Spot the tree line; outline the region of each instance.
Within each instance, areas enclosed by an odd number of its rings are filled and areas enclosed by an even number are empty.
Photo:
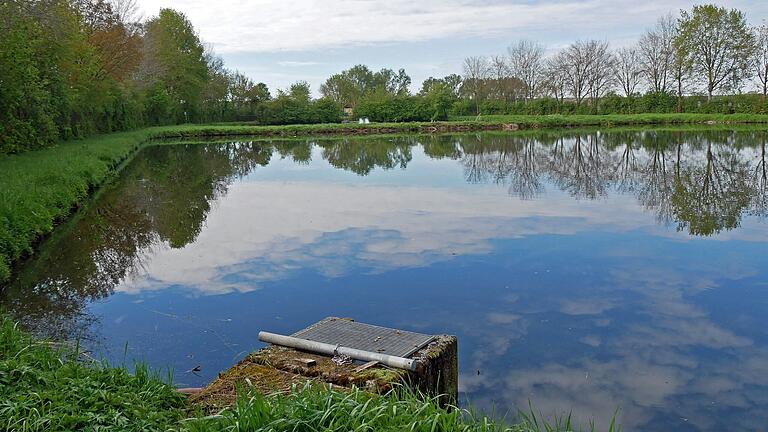
[[[679,14],[661,17],[652,28],[645,31],[636,44],[615,49],[605,40],[579,40],[552,54],[541,43],[530,40],[520,40],[510,46],[505,54],[492,56],[473,56],[465,59],[462,66],[463,74],[427,79],[415,96],[387,90],[386,86],[375,85],[366,67],[358,66],[331,77],[321,89],[322,95],[354,109],[356,114],[380,121],[439,120],[447,117],[488,114],[592,114],[656,112],[765,113],[768,90],[768,24],[750,28],[743,12],[713,5],[700,5]],[[750,81],[759,89],[759,94],[741,94]],[[729,98],[715,98],[716,95],[729,95]]]
[[[255,82],[240,72],[227,69],[222,59],[202,42],[185,14],[166,8],[146,20],[138,15],[135,0],[4,0],[0,6],[0,155],[45,147],[63,139],[148,126],[192,122],[237,121],[264,124],[331,123],[361,117],[390,122],[445,120],[452,116],[475,116],[483,114],[592,114],[652,112],[765,113],[768,90],[768,24],[750,28],[742,11],[711,5],[696,6],[691,10],[663,17],[632,46],[612,49],[606,40],[579,40],[552,54],[537,41],[522,40],[512,44],[504,55],[468,57],[463,63],[463,74],[428,78],[414,95],[410,90],[412,81],[404,69],[374,71],[362,64],[330,76],[319,88],[321,98],[313,98],[309,84],[301,81],[272,94],[266,84]],[[756,85],[760,93],[740,94],[749,81]]]
[[[768,92],[768,26],[749,27],[744,12],[713,5],[699,5],[688,11],[681,11],[679,16],[668,15],[659,19],[653,28],[647,29],[636,44],[613,50],[607,40],[579,40],[547,57],[544,46],[534,41],[523,40],[510,46],[506,56],[472,57],[465,60],[463,70],[470,87],[469,96],[475,101],[477,114],[481,111],[480,101],[489,99],[530,101],[539,98],[549,98],[560,104],[568,101],[577,108],[585,105],[593,112],[599,111],[602,98],[620,96],[630,99],[646,94],[661,100],[674,98],[676,111],[683,111],[683,97],[687,95],[706,95],[706,102],[711,102],[715,94],[739,94],[752,78],[761,89],[763,103]],[[657,103],[657,108],[670,110],[670,104]]]
[[[234,121],[244,118],[269,123],[303,123],[340,121],[342,109],[330,100],[312,101],[307,83],[297,83],[273,96],[265,84],[257,83],[239,72],[228,70],[221,59],[203,43],[185,15],[172,9],[161,9],[158,15],[145,20],[139,16],[136,0],[6,0],[0,3],[0,145],[0,155],[50,146],[59,140],[81,137],[96,133],[133,129],[141,126],[196,122]]]

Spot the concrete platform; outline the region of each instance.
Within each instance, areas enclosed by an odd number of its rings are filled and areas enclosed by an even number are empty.
[[[310,382],[330,385],[339,389],[347,389],[354,386],[376,393],[385,393],[398,383],[431,395],[441,395],[441,403],[453,403],[457,397],[458,383],[457,340],[455,336],[443,335],[428,335],[356,322],[350,319],[330,317],[297,332],[292,336],[359,349],[371,349],[417,360],[418,367],[414,371],[387,367],[379,363],[348,360],[342,364],[333,360],[333,356],[308,352],[276,345],[272,345],[251,354],[228,370],[222,373],[201,391],[190,396],[190,401],[200,405],[212,413],[235,402],[237,387],[251,387],[263,394],[287,393],[292,385]]]

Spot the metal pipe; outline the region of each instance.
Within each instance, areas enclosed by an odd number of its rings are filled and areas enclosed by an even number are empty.
[[[277,345],[328,355],[334,355],[339,354],[347,356],[357,360],[368,361],[377,361],[387,366],[414,371],[420,366],[417,360],[383,354],[319,342],[288,336],[281,335],[262,331],[258,335],[259,340]]]

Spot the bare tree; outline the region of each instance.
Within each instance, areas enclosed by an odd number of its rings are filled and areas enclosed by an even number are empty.
[[[577,41],[564,50],[560,55],[559,61],[563,71],[565,80],[565,89],[576,102],[579,106],[589,93],[589,76],[592,60],[586,42],[581,41]]]
[[[489,76],[493,81],[490,89],[493,93],[494,98],[506,101],[513,97],[506,84],[510,75],[509,68],[506,60],[503,56],[497,55],[490,58],[489,69]]]
[[[557,67],[562,70],[566,90],[579,106],[588,97],[595,107],[599,98],[611,87],[613,80],[613,68],[614,60],[607,41],[599,41],[595,40],[585,41],[578,40],[556,56]]]
[[[508,53],[510,61],[510,67],[512,74],[523,82],[526,88],[526,99],[531,100],[538,95],[544,72],[544,54],[545,48],[537,42],[529,40],[521,40],[508,48]]]
[[[674,57],[674,52],[673,43],[677,30],[677,23],[675,18],[670,14],[660,18],[652,29],[647,30],[640,39],[638,46],[640,59],[642,66],[642,71],[645,76],[649,90],[655,92],[666,92],[669,88],[672,72]]]
[[[683,110],[682,104],[683,96],[687,91],[690,84],[690,79],[692,72],[691,64],[683,53],[675,49],[672,63],[671,76],[677,98],[677,112],[682,112]]]
[[[593,108],[596,109],[600,98],[604,96],[612,87],[614,82],[613,75],[615,60],[609,48],[609,43],[605,41],[592,40],[586,43],[586,53],[588,61],[587,77],[588,87],[588,93],[592,102]]]
[[[768,93],[768,25],[764,21],[762,25],[754,29],[755,35],[755,52],[753,61],[756,68],[756,73],[763,97],[764,102]]]
[[[562,51],[547,59],[544,68],[546,78],[542,81],[541,86],[546,90],[548,94],[561,103],[563,103],[565,98],[567,78],[566,67],[567,69],[567,60],[564,52]]]
[[[465,59],[463,64],[464,84],[470,92],[470,97],[475,101],[476,109],[476,114],[480,117],[480,105],[483,94],[483,88],[489,72],[488,60],[484,57],[477,57],[473,56]]]
[[[130,28],[143,20],[143,16],[140,12],[137,0],[111,0],[110,3],[112,9],[119,22]]]
[[[633,95],[640,82],[642,75],[642,69],[640,61],[640,57],[638,49],[634,47],[625,47],[616,51],[615,58],[615,68],[614,70],[615,80],[620,86],[626,97],[629,97]]]

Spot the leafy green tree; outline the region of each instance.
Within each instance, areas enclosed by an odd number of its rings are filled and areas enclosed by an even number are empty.
[[[431,114],[430,120],[434,121],[441,120],[447,120],[449,111],[455,102],[456,99],[451,89],[443,82],[438,82],[431,86],[427,93],[423,95],[423,96]]]
[[[336,102],[328,98],[320,98],[312,104],[315,112],[314,116],[319,123],[339,123],[342,119],[342,107]]]
[[[418,94],[424,96],[434,89],[434,87],[439,86],[448,91],[453,98],[457,100],[460,96],[460,92],[462,83],[462,77],[457,74],[451,74],[441,78],[430,77],[423,81],[422,86]]]
[[[33,21],[22,16],[16,3],[4,2],[0,4],[0,15],[6,18],[0,20],[0,89],[0,148],[0,154],[17,152],[27,149],[43,147],[52,143],[58,136],[53,120],[53,108],[50,102],[50,95],[47,91],[35,58],[40,29]]]
[[[694,71],[705,84],[709,101],[717,91],[738,89],[742,81],[748,74],[751,56],[754,50],[754,36],[747,25],[744,13],[735,9],[728,10],[723,7],[709,4],[694,6],[691,12],[681,11],[679,22],[679,31],[674,43],[684,59],[691,65]]]
[[[386,68],[374,73],[366,65],[356,65],[349,69],[333,75],[326,80],[320,87],[320,91],[323,96],[332,99],[345,106],[355,107],[362,98],[375,92],[379,92],[394,96],[405,96],[409,94],[411,79],[403,68],[396,72]]]
[[[195,121],[199,115],[203,87],[209,78],[208,65],[204,56],[204,49],[192,25],[184,14],[171,9],[161,9],[158,16],[150,20],[146,25],[146,35],[148,50],[145,54],[145,62],[153,63],[152,68],[158,72],[156,79],[162,83],[177,105],[176,121]]]

